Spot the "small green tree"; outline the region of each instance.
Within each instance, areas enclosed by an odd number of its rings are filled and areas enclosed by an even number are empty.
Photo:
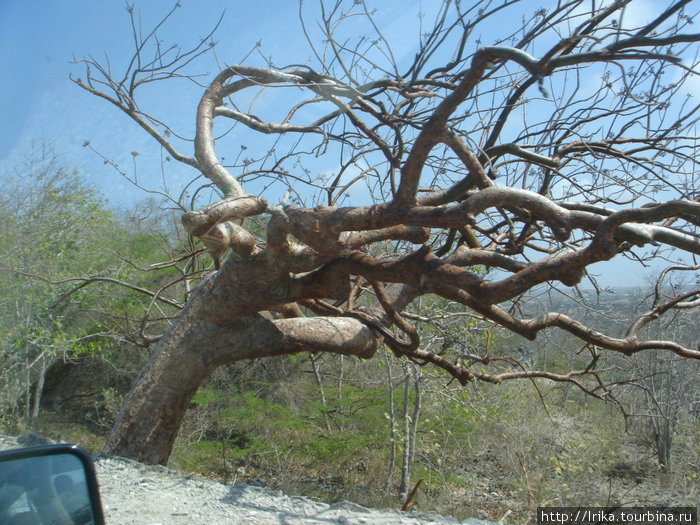
[[[153,245],[115,219],[101,194],[83,183],[79,172],[65,167],[58,156],[45,144],[31,149],[23,163],[0,175],[4,191],[0,196],[0,332],[0,412],[15,411],[22,406],[22,415],[29,423],[38,417],[45,375],[55,362],[87,353],[94,354],[109,348],[114,338],[121,338],[129,317],[141,319],[146,307],[133,297],[144,275],[112,254],[117,252],[128,253],[130,245],[138,244],[139,251],[153,253]],[[122,278],[130,282],[131,296],[120,287],[87,289],[88,282],[110,282],[118,286]],[[110,318],[103,317],[107,310]]]

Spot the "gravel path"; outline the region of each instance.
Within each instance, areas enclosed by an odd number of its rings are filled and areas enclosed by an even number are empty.
[[[301,497],[289,497],[280,492],[244,485],[227,486],[199,476],[184,475],[160,466],[148,466],[122,458],[96,456],[95,463],[105,518],[107,525],[176,525],[180,524],[195,525],[303,525],[364,525],[497,525],[493,523],[472,518],[461,522],[453,518],[417,513],[404,513],[390,509],[383,510],[369,509],[347,501],[329,505]],[[28,435],[13,438],[0,435],[0,449],[35,445],[42,436]]]

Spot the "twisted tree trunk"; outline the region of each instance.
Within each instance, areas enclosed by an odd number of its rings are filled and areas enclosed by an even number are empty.
[[[167,464],[177,433],[190,401],[200,384],[217,367],[240,360],[307,351],[332,352],[369,358],[376,352],[378,337],[365,325],[356,319],[324,317],[280,319],[270,319],[257,313],[242,315],[220,325],[212,319],[214,312],[224,312],[235,306],[231,300],[216,293],[226,275],[225,268],[205,282],[196,290],[179,318],[159,342],[147,366],[142,370],[125,402],[104,448],[104,453],[132,458],[148,464]]]
[[[357,52],[370,40],[363,35],[353,48],[335,41],[332,31],[358,3],[321,17],[334,52],[314,65],[276,69],[234,65],[226,67],[208,85],[197,107],[194,158],[178,152],[169,126],[137,109],[135,90],[158,79],[180,78],[189,62],[206,52],[211,34],[189,51],[167,60],[154,31],[137,38],[136,52],[121,82],[111,77],[111,68],[85,58],[87,80],[73,79],[78,86],[116,106],[152,136],[171,157],[204,175],[224,194],[220,200],[183,216],[186,233],[203,242],[219,270],[200,285],[173,326],[161,339],[127,400],[104,450],[151,463],[166,463],[187,406],[198,385],[218,366],[244,359],[306,351],[371,357],[382,338],[396,355],[440,368],[463,384],[476,379],[497,384],[505,380],[543,378],[571,384],[591,395],[606,400],[611,395],[596,372],[601,349],[628,355],[657,348],[685,358],[700,359],[700,350],[684,341],[642,339],[642,328],[666,314],[700,306],[700,289],[682,290],[667,297],[657,289],[651,310],[634,318],[623,337],[602,333],[557,310],[529,319],[519,311],[524,294],[546,283],[574,287],[588,276],[588,267],[645,245],[664,246],[675,253],[700,254],[700,204],[695,183],[696,107],[675,100],[692,71],[673,50],[689,57],[688,45],[700,43],[700,34],[685,33],[691,21],[680,15],[690,0],[679,0],[642,27],[618,26],[627,0],[592,8],[590,15],[574,14],[569,3],[538,14],[518,44],[480,47],[469,57],[467,39],[478,23],[500,12],[496,8],[471,19],[480,1],[463,13],[448,1],[404,77],[387,46],[385,68]],[[551,327],[567,331],[587,344],[590,354],[586,366],[563,374],[524,369],[507,354],[464,354],[446,342],[440,349],[422,348],[417,326],[432,320],[401,315],[414,298],[434,294],[530,340]],[[273,137],[257,155],[233,161],[230,172],[216,148],[215,118]],[[249,90],[299,89],[305,98],[269,121],[254,112],[255,95],[246,113],[236,100]],[[300,197],[295,205],[268,205],[277,194],[248,182],[258,175]],[[363,179],[372,190],[372,205],[340,207],[351,186]],[[596,95],[583,97],[578,79],[607,71]],[[463,35],[450,63],[437,67],[438,48],[455,40],[453,31]],[[559,103],[549,105],[526,91],[538,85],[543,96],[550,76]],[[264,217],[264,233],[243,227],[246,217]],[[660,76],[675,67],[680,79],[671,89]],[[647,255],[631,252],[642,264],[665,252],[656,247]],[[307,307],[314,316],[303,317],[299,305]],[[683,265],[670,268],[697,271],[697,266]],[[358,13],[376,27],[370,12]],[[142,34],[132,14],[134,36]],[[277,155],[275,149],[289,146],[287,154]],[[407,453],[412,429],[406,427]]]

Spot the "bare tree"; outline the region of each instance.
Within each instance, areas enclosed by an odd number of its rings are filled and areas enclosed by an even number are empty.
[[[370,360],[383,342],[397,355],[423,365],[432,364],[460,382],[543,378],[570,383],[592,395],[605,399],[607,391],[595,368],[602,351],[632,354],[653,349],[699,360],[700,351],[685,341],[643,339],[641,329],[661,316],[698,300],[699,288],[683,290],[632,322],[625,334],[601,333],[566,314],[554,311],[526,319],[518,307],[535,286],[577,287],[594,263],[624,256],[644,264],[700,254],[696,124],[699,107],[690,94],[700,34],[688,33],[698,4],[684,0],[659,8],[657,17],[642,24],[635,22],[633,0],[557,2],[555,7],[525,14],[516,1],[443,2],[430,26],[423,15],[409,63],[398,60],[364,0],[322,2],[314,24],[305,23],[308,7],[300,3],[302,29],[308,38],[311,57],[305,66],[225,66],[204,88],[197,110],[193,157],[180,150],[190,144],[160,119],[141,109],[137,96],[142,86],[187,78],[201,82],[190,70],[197,59],[215,48],[210,34],[188,50],[165,46],[157,35],[177,7],[150,33],[143,33],[130,6],[135,53],[121,76],[113,65],[85,57],[85,75],[73,82],[116,106],[154,138],[167,156],[204,175],[218,192],[213,202],[201,207],[181,197],[183,228],[207,247],[217,266],[189,295],[182,313],[156,344],[151,360],[139,376],[106,443],[105,451],[149,463],[166,463],[188,403],[203,379],[219,366],[236,361],[297,352],[331,352]],[[530,340],[548,328],[564,330],[588,343],[588,365],[564,374],[529,369],[512,356],[465,352],[446,344],[437,349],[422,346],[417,325],[441,321],[410,314],[409,305],[420,296],[438,296]],[[502,20],[526,14],[519,30],[482,43],[480,34],[494,34]],[[283,110],[275,117],[264,97]],[[254,136],[257,150],[243,142]]]
[[[668,469],[672,469],[672,447],[674,434],[679,426],[685,421],[695,422],[697,415],[693,409],[700,401],[700,395],[696,387],[700,378],[700,363],[684,359],[674,354],[667,355],[658,350],[630,357],[621,365],[633,370],[631,376],[637,379],[629,384],[629,390],[626,397],[631,398],[628,403],[637,422],[641,423],[642,435],[655,454],[659,465]],[[697,315],[690,315],[698,304],[699,300],[677,303],[673,322],[668,322],[661,326],[650,326],[646,329],[651,332],[680,332],[693,333],[697,331]],[[700,266],[670,266],[661,273],[656,283],[651,301],[654,306],[668,300],[667,293],[673,293],[676,286],[684,287],[680,283],[676,285],[670,278],[675,271],[686,272],[698,272]]]

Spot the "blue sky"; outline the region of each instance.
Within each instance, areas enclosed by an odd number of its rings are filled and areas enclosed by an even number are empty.
[[[47,140],[71,167],[76,167],[114,203],[128,203],[136,193],[93,153],[81,146],[87,139],[99,150],[122,165],[131,165],[130,152],[139,151],[146,172],[153,168],[148,154],[159,153],[152,140],[115,108],[80,89],[69,80],[69,74],[78,77],[84,76],[83,67],[70,63],[74,57],[93,56],[101,60],[108,54],[115,71],[123,70],[132,52],[130,24],[124,1],[63,0],[56,2],[29,0],[0,0],[0,65],[6,73],[0,83],[0,97],[4,101],[0,109],[0,163],[5,167],[15,164],[29,151],[32,141]],[[187,45],[213,27],[224,9],[228,10],[222,30],[217,36],[220,55],[232,54],[235,63],[259,40],[267,42],[266,33],[275,36],[266,47],[269,54],[301,46],[296,32],[284,31],[296,18],[296,2],[234,2],[219,0],[185,1],[162,36]],[[180,92],[170,97],[157,93],[145,99],[157,111],[166,110],[191,128],[198,95],[191,89],[184,97]],[[170,0],[150,0],[137,5],[144,28],[150,28],[174,5]],[[174,169],[173,179],[190,177],[192,172]],[[185,110],[178,113],[173,107]]]
[[[70,63],[75,58],[93,56],[102,62],[107,54],[114,72],[124,71],[132,53],[131,28],[125,2],[121,0],[64,0],[48,2],[44,0],[0,0],[0,66],[6,73],[0,81],[0,121],[0,170],[17,165],[30,149],[32,142],[47,140],[66,162],[83,173],[86,179],[102,190],[114,205],[128,204],[141,195],[84,145],[87,139],[98,150],[127,170],[133,166],[132,151],[138,152],[139,181],[156,188],[160,186],[160,150],[152,139],[110,104],[83,91],[69,80],[69,75],[84,77],[84,67]],[[217,57],[227,64],[240,63],[258,41],[262,52],[280,65],[305,63],[311,54],[298,23],[298,2],[294,0],[270,0],[257,2],[225,0],[182,0],[181,6],[159,35],[167,44],[177,42],[187,47],[209,32],[225,10],[223,24],[215,36]],[[140,102],[155,115],[162,116],[176,129],[188,134],[193,130],[195,110],[202,90],[190,84],[173,93],[144,89]],[[406,27],[413,27],[416,35],[419,1],[383,0],[380,16],[386,23],[386,30],[400,40],[410,41]],[[152,28],[174,5],[174,0],[136,0],[135,7],[144,29]],[[193,170],[170,163],[167,181],[175,191],[193,177]],[[218,65],[211,60],[197,66],[211,78],[218,70]],[[255,54],[245,62],[250,65],[264,65],[261,57]],[[157,172],[157,177],[143,174]],[[316,2],[306,2],[313,8]]]
[[[98,150],[130,172],[135,163],[140,182],[157,190],[162,184],[159,149],[152,139],[115,108],[80,89],[69,80],[69,75],[84,77],[83,67],[69,63],[74,57],[93,56],[101,60],[108,54],[114,71],[123,71],[132,53],[131,30],[125,2],[121,0],[0,0],[0,68],[4,73],[0,81],[0,171],[17,165],[30,150],[32,142],[48,141],[69,167],[78,169],[89,183],[102,191],[113,205],[123,206],[145,197],[82,144],[87,140]],[[182,0],[182,5],[160,36],[167,43],[178,42],[187,47],[210,30],[226,9],[224,21],[216,36],[218,58],[227,64],[239,63],[260,40],[264,56],[271,56],[277,65],[306,63],[310,54],[298,22],[298,4],[296,0],[261,0],[256,2],[227,0]],[[417,12],[439,4],[428,0],[383,0],[377,16],[387,37],[393,43],[397,61],[410,60],[419,30]],[[193,129],[195,109],[202,90],[191,85],[177,92],[147,91],[143,103],[155,114],[162,115],[175,127],[187,133]],[[637,267],[618,260],[604,268],[603,284],[634,284],[640,282],[641,276]],[[145,29],[152,27],[175,3],[171,0],[136,0],[135,6]],[[166,174],[169,187],[175,192],[197,174],[190,168],[170,163]],[[217,64],[212,61],[202,66],[210,79],[217,71]],[[253,65],[262,65],[262,58],[253,56]],[[140,154],[135,160],[131,154],[134,150]],[[532,1],[528,9],[540,3]],[[305,5],[316,5],[308,0]]]

